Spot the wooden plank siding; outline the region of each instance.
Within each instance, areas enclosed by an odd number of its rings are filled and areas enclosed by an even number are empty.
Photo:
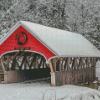
[[[57,60],[54,65],[54,61],[52,65],[53,65],[53,69],[55,69],[53,73],[52,72],[50,73],[54,75],[51,75],[51,81],[52,79],[52,77],[56,77],[54,78],[53,79],[55,79],[55,85],[60,86],[58,85],[71,84],[80,84],[88,82],[93,82],[95,79],[95,72],[96,58],[92,58],[86,57],[88,58],[83,57],[85,58],[81,57],[78,57],[74,58],[56,58]],[[52,84],[54,82],[51,82],[51,86]],[[53,61],[55,59],[54,57]]]

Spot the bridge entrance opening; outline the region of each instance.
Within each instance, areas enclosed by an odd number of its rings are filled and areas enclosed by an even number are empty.
[[[49,66],[46,62],[46,60],[44,56],[38,53],[34,52],[22,51],[18,51],[20,52],[13,52],[7,53],[1,57],[1,62],[2,62],[1,64],[4,71],[5,69],[4,74],[4,83],[8,83],[19,82],[29,80],[37,79],[41,78],[45,78],[50,77],[50,70]]]

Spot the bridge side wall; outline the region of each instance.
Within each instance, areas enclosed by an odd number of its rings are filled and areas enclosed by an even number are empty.
[[[95,75],[94,70],[95,72],[95,67],[91,67],[91,68],[80,69],[74,70],[62,71],[52,72],[51,75],[51,85],[54,86],[58,86],[68,84],[74,84],[75,85],[84,83],[89,82],[93,82],[95,79]]]
[[[54,86],[58,86],[68,84],[73,84],[75,85],[84,83],[89,82],[87,83],[92,82],[96,79],[95,73],[96,59],[97,58],[84,58],[80,57],[82,58],[60,58],[52,59],[51,62],[53,64],[50,64],[52,68],[50,69],[52,69],[51,76],[51,85]]]
[[[26,80],[30,80],[40,78],[50,77],[50,69],[49,68],[45,68],[43,69],[38,69],[24,70],[14,70],[8,71],[4,71],[4,84],[11,83],[21,82]]]

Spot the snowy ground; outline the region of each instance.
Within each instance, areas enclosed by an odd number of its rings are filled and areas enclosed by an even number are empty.
[[[85,87],[70,85],[66,85],[58,87],[52,87],[50,86],[50,82],[46,81],[42,81],[44,80],[40,81],[36,81],[32,82],[31,80],[31,83],[29,82],[16,83],[12,84],[0,84],[0,100],[100,100],[100,92],[94,89],[87,88]]]
[[[97,90],[85,87],[79,86],[70,85],[66,85],[58,87],[54,87],[50,86],[50,78],[47,79],[41,80],[28,81],[19,83],[9,84],[0,84],[0,100],[100,100],[100,88]],[[100,62],[98,62],[97,65],[96,72],[96,76],[99,77],[100,77],[100,66],[99,68]]]

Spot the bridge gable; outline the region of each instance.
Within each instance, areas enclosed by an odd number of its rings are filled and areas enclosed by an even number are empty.
[[[19,49],[23,49],[23,48],[28,50],[29,51],[33,51],[43,54],[46,58],[47,60],[52,57],[55,56],[56,56],[53,52],[48,49],[48,47],[47,47],[39,40],[28,31],[21,25],[22,26],[20,26],[6,39],[0,46],[0,55],[2,55],[7,52],[14,51]]]

